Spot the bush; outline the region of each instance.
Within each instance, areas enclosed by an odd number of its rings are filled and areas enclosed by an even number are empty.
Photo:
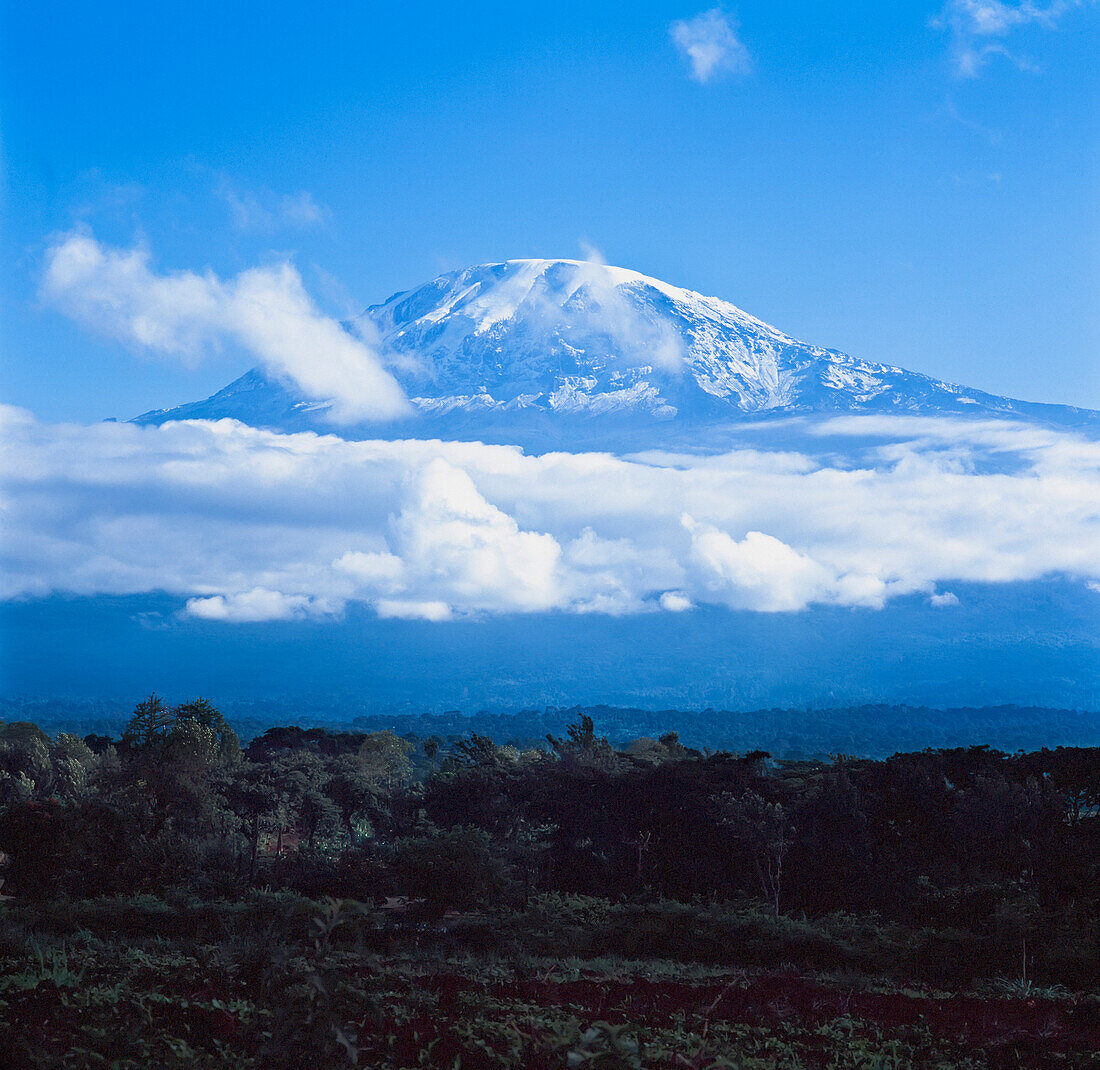
[[[615,904],[598,897],[542,895],[503,923],[515,943],[532,953],[585,957],[613,955],[629,958],[658,958],[717,965],[769,966],[784,962],[815,969],[878,969],[894,961],[900,937],[884,929],[875,919],[860,919],[844,913],[809,922],[776,915],[764,904],[688,904],[672,901]]]
[[[447,910],[476,910],[501,899],[508,882],[505,864],[492,853],[490,837],[484,830],[470,827],[459,827],[396,840],[391,847],[391,860],[396,876],[396,886],[401,893],[424,901],[428,911],[441,913]]]

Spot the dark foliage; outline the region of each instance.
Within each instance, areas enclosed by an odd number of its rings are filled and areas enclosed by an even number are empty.
[[[485,734],[418,744],[392,732],[275,728],[241,748],[222,714],[205,699],[170,707],[154,695],[139,704],[120,738],[50,736],[25,721],[0,725],[0,847],[8,915],[24,927],[11,941],[17,959],[31,938],[169,939],[239,955],[233,971],[253,1009],[247,1044],[240,1065],[276,1065],[286,1015],[260,1020],[281,986],[297,1000],[292,1009],[298,1043],[314,1043],[338,1062],[364,1046],[363,1008],[380,994],[330,971],[329,960],[355,948],[357,954],[450,953],[677,961],[708,969],[843,971],[958,989],[999,979],[1009,996],[1100,988],[1100,748],[1065,748],[1008,754],[980,746],[896,754],[887,759],[774,760],[758,749],[741,754],[689,748],[673,730],[614,747],[586,712],[538,747],[501,746]],[[618,1004],[578,991],[578,1001],[611,1026],[663,1021],[660,999],[631,1019],[636,986]],[[868,994],[859,1005],[884,1029],[911,1028],[916,1012],[909,1004],[875,1004]],[[1079,1055],[1096,1023],[1094,1017],[1059,1009],[1063,1041]],[[188,1003],[192,1032],[227,1008],[228,991]],[[757,988],[713,999],[756,1028]],[[512,1046],[534,1060],[557,1048],[537,1029]],[[832,1021],[835,991],[829,987],[805,1001]],[[922,1009],[924,1028],[959,1011],[942,1007]],[[30,1014],[7,985],[0,998],[9,1013]],[[570,1051],[610,1040],[581,1032]],[[461,1065],[481,1065],[460,1043]],[[556,1006],[557,995],[539,988],[538,999]],[[458,1043],[444,1028],[439,1044]]]

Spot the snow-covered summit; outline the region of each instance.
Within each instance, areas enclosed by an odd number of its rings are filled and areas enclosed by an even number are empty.
[[[366,425],[356,433],[427,437],[446,436],[553,446],[576,440],[640,443],[678,440],[719,423],[777,415],[855,412],[868,413],[1020,415],[1063,423],[1092,423],[1098,414],[995,397],[898,368],[869,362],[799,341],[719,298],[703,296],[626,269],[577,260],[512,260],[450,272],[368,309],[348,325],[377,349],[412,401],[417,415],[392,425]],[[170,419],[231,417],[269,428],[331,430],[324,403],[305,399],[256,368],[205,401],[145,414],[137,421],[156,424]]]

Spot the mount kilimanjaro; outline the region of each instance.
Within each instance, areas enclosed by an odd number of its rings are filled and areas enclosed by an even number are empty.
[[[233,418],[254,426],[287,431],[312,430],[357,437],[476,439],[545,448],[637,448],[675,444],[715,445],[749,421],[806,415],[889,414],[1015,418],[1084,429],[1100,427],[1100,412],[1000,397],[799,341],[721,299],[704,296],[625,269],[575,260],[513,260],[451,272],[370,308],[343,326],[373,347],[412,401],[414,415],[403,420],[336,428],[328,418],[329,402],[305,397],[292,383],[255,368],[207,399],[141,415],[134,422],[159,424],[172,420]]]

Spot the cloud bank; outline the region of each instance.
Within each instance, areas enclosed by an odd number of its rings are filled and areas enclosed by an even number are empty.
[[[2,598],[170,591],[190,617],[223,624],[332,617],[351,603],[368,603],[380,617],[439,621],[490,614],[687,612],[700,603],[768,613],[793,613],[819,603],[874,610],[897,596],[920,594],[946,613],[958,604],[953,582],[1015,582],[1059,574],[1100,589],[1100,444],[1077,435],[1000,421],[848,417],[817,423],[821,454],[738,450],[711,456],[652,453],[624,458],[602,453],[527,455],[516,447],[433,441],[347,441],[338,437],[261,431],[232,421],[171,423],[160,427],[45,425],[19,409],[0,409],[3,475]]]
[[[752,60],[748,50],[737,34],[739,23],[720,8],[713,8],[689,19],[674,22],[670,27],[670,35],[677,49],[688,63],[691,77],[701,83],[706,83],[725,75],[748,75],[752,69]]]
[[[88,233],[74,232],[64,235],[48,249],[41,291],[43,298],[77,321],[105,335],[193,364],[224,341],[233,341],[252,353],[271,375],[290,381],[308,398],[332,403],[327,415],[336,424],[391,420],[412,412],[404,392],[367,340],[349,333],[315,306],[295,269],[288,263],[247,270],[225,281],[210,271],[200,274],[188,271],[158,274],[151,268],[149,251],[139,247],[127,250],[105,247]]]

